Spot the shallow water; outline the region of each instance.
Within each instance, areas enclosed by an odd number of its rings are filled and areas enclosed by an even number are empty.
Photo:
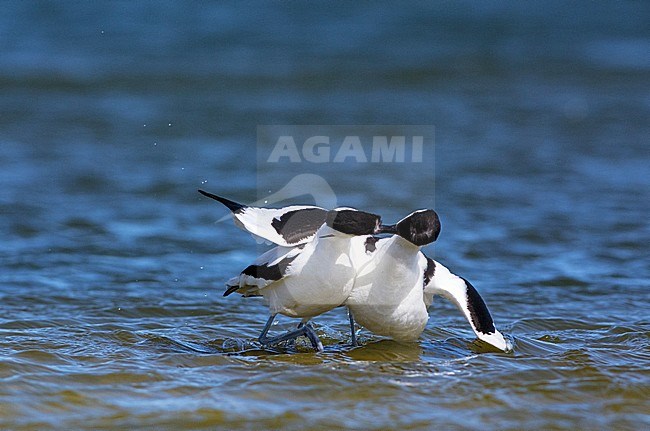
[[[640,2],[592,4],[587,12],[577,3],[476,5],[456,4],[393,10],[385,6],[209,6],[167,2],[94,5],[6,2],[0,18],[0,353],[0,429],[226,428],[231,429],[641,429],[650,427],[650,321],[648,312],[650,179],[648,152],[650,118],[648,6]],[[221,296],[224,281],[255,258],[261,247],[229,223],[214,223],[227,212],[195,191],[200,187],[248,203],[267,191],[256,160],[256,127],[261,124],[429,124],[435,126],[435,170],[389,165],[338,166],[326,165],[339,203],[374,210],[393,222],[414,209],[435,204],[444,226],[439,240],[425,251],[472,282],[485,298],[499,328],[516,343],[513,353],[497,353],[475,342],[467,324],[452,306],[440,300],[432,305],[430,323],[418,343],[401,344],[361,331],[362,347],[350,349],[344,310],[335,310],[314,320],[326,352],[314,355],[305,342],[264,351],[255,341],[267,314],[260,300]],[[281,318],[278,331],[296,323]]]

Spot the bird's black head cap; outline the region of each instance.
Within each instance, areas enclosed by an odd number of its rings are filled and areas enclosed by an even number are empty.
[[[395,227],[395,233],[417,246],[423,246],[432,243],[438,238],[441,228],[440,220],[437,214],[434,210],[427,209],[414,212],[397,223]]]

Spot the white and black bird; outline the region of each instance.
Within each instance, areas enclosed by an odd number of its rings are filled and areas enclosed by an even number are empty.
[[[420,210],[412,213],[393,226],[384,226],[381,231],[395,233],[390,238],[354,238],[351,255],[355,257],[354,265],[357,272],[355,283],[346,304],[357,323],[376,334],[390,337],[399,341],[412,341],[418,338],[426,327],[429,318],[428,309],[435,295],[440,295],[452,301],[464,315],[478,338],[503,351],[509,350],[509,343],[495,327],[487,306],[475,288],[466,280],[453,274],[442,265],[426,257],[421,251],[421,247],[436,240],[440,232],[440,221],[434,210]]]
[[[316,207],[297,206],[280,209],[271,209],[248,207],[202,191],[204,195],[217,200],[230,208],[237,224],[246,230],[270,241],[281,244],[260,256],[256,261],[226,283],[227,289],[223,296],[236,292],[246,296],[263,296],[270,309],[270,316],[259,338],[262,344],[269,345],[292,339],[302,335],[307,336],[316,350],[322,350],[322,346],[316,334],[308,322],[311,318],[342,305],[350,294],[356,273],[350,255],[351,239],[359,235],[367,236],[381,232],[381,218],[377,215],[349,208],[341,208],[329,211]],[[267,334],[277,313],[292,317],[301,318],[302,322],[296,330],[271,338]]]
[[[362,326],[374,333],[405,341],[417,339],[423,331],[429,318],[428,309],[435,295],[441,295],[456,305],[463,314],[478,338],[504,351],[510,349],[510,344],[496,328],[487,306],[476,289],[466,279],[456,276],[441,264],[427,257],[420,251],[421,247],[436,240],[440,232],[439,218],[433,210],[420,210],[412,213],[393,226],[381,225],[378,232],[396,234],[388,238],[380,238],[367,234],[350,238],[351,248],[349,253],[355,273],[355,283],[349,297],[343,305],[348,305],[350,321],[352,344],[356,345],[354,319]],[[236,225],[246,231],[273,243],[280,245],[259,257],[255,263],[244,270],[239,278],[250,275],[259,266],[269,279],[283,274],[287,265],[303,248],[317,237],[316,233],[327,216],[328,210],[316,206],[298,205],[275,209],[248,206],[199,190],[204,195],[220,202],[230,209]],[[252,286],[235,288],[233,284],[224,295],[237,291],[250,296],[256,291],[254,283],[260,283],[253,278],[248,278]]]
[[[317,206],[301,205],[294,205],[281,208],[266,208],[244,205],[202,190],[197,190],[203,195],[219,202],[226,206],[231,212],[235,225],[257,237],[280,246],[289,247],[304,244],[314,239],[316,232],[325,222],[328,210]]]
[[[354,287],[345,303],[356,322],[377,335],[387,336],[399,341],[412,341],[418,338],[423,331],[428,321],[428,313],[423,294],[424,280],[423,256],[420,252],[421,247],[435,241],[440,231],[440,224],[437,214],[431,210],[419,210],[401,220],[395,225],[386,228],[395,235],[387,238],[368,237],[362,244],[359,238],[354,240],[351,254],[355,257],[354,265],[357,272]]]

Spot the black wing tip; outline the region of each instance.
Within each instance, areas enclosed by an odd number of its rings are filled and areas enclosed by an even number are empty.
[[[467,303],[473,323],[477,330],[482,333],[487,335],[495,333],[496,329],[492,317],[486,304],[474,286],[466,279],[462,278],[466,285]]]
[[[241,204],[222,197],[216,195],[205,191],[198,188],[198,192],[203,195],[212,199],[216,200],[226,206],[230,210],[234,213],[240,211],[246,207],[246,205]]]

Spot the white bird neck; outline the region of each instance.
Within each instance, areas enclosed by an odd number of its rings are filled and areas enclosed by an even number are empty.
[[[401,252],[397,255],[403,255],[405,259],[409,260],[413,258],[413,255],[417,254],[420,250],[422,248],[418,246],[398,235],[393,235],[393,242],[392,247]]]

